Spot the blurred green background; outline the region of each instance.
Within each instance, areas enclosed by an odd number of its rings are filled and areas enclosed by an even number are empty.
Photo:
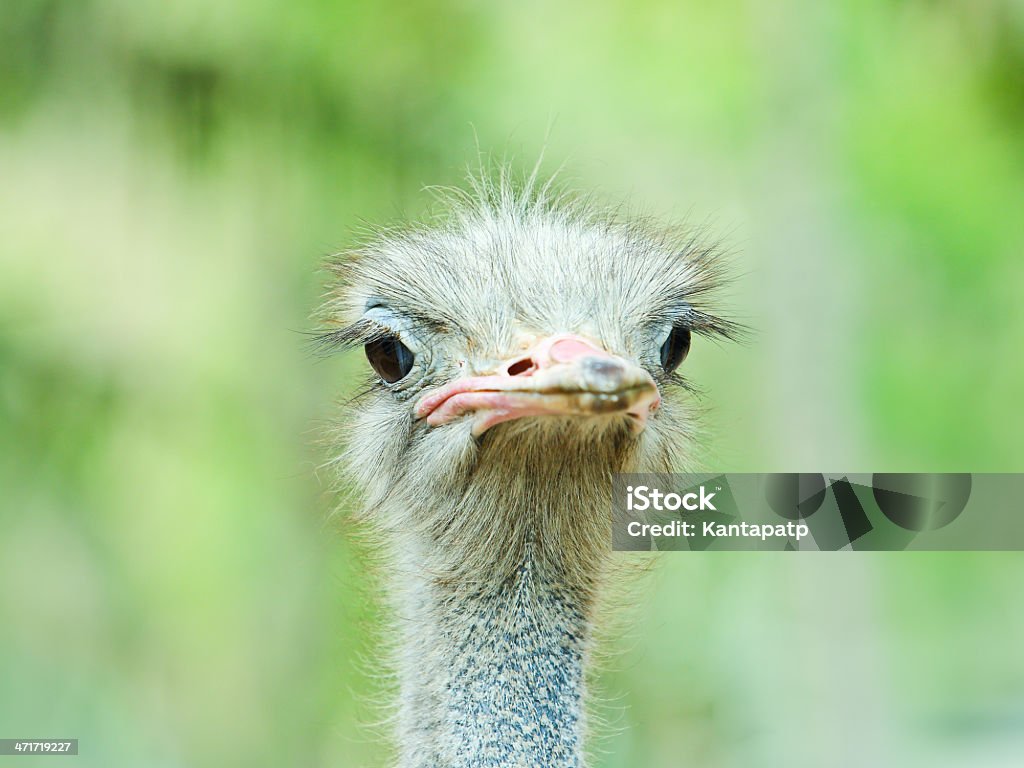
[[[709,409],[706,466],[724,470],[855,471],[1016,471],[1024,464],[1024,4],[1010,0],[623,2],[348,2],[244,0],[5,0],[0,6],[0,737],[80,737],[79,766],[385,766],[388,742],[375,701],[386,687],[369,665],[380,631],[365,555],[333,507],[321,436],[363,364],[359,354],[323,361],[308,356],[304,336],[324,285],[321,258],[352,243],[361,222],[388,222],[426,210],[425,185],[458,183],[480,151],[530,168],[546,145],[545,166],[574,186],[656,215],[705,225],[734,252],[739,276],[728,297],[734,314],[757,329],[748,346],[696,344],[688,365]],[[603,675],[597,766],[1024,766],[1024,560],[1017,554],[742,554],[670,555],[634,593],[641,606]],[[0,765],[31,766],[48,760],[0,757]]]

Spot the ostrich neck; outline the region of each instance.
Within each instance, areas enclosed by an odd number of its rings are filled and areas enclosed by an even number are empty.
[[[536,555],[534,546],[527,544],[515,574],[492,585],[469,591],[423,577],[405,596],[404,646],[400,663],[401,690],[400,735],[402,768],[502,768],[516,766],[578,768],[583,765],[584,670],[589,624],[588,598],[559,586],[560,581]]]

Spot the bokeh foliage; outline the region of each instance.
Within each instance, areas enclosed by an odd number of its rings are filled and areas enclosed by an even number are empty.
[[[1024,8],[1013,0],[816,3],[803,1],[485,3],[79,0],[8,0],[0,6],[0,737],[79,736],[82,766],[383,765],[386,739],[360,723],[381,716],[370,700],[386,686],[365,663],[380,636],[365,552],[337,518],[321,435],[362,370],[359,358],[315,361],[303,345],[323,285],[322,256],[352,243],[361,224],[421,215],[430,204],[424,185],[458,183],[480,152],[528,169],[540,155],[572,185],[666,218],[686,219],[727,242],[740,275],[729,296],[732,313],[757,331],[747,347],[696,345],[687,366],[707,394],[708,465],[720,470],[1015,471],[1024,461],[1024,312]],[[1024,567],[1018,554],[799,556],[742,553],[666,559],[642,591],[644,604],[603,679],[605,730],[598,766],[1011,765],[1024,751],[1024,619],[1019,590]]]

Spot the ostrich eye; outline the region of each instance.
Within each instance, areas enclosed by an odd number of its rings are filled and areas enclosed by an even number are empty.
[[[388,337],[372,341],[365,345],[365,353],[370,364],[376,372],[385,382],[394,383],[405,377],[411,370],[414,360],[414,354],[396,337]]]
[[[660,351],[661,361],[662,366],[667,373],[673,372],[683,361],[689,352],[691,341],[691,334],[688,328],[676,326],[670,332]]]

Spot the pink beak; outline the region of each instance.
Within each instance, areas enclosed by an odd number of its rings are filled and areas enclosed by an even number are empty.
[[[415,414],[432,426],[439,426],[473,413],[473,434],[478,436],[498,423],[528,416],[565,415],[589,416],[623,414],[630,417],[636,432],[642,431],[650,413],[659,407],[661,399],[655,382],[646,370],[599,348],[587,340],[572,334],[560,334],[542,340],[524,354],[500,364],[493,375],[460,378],[424,396],[416,404]]]

